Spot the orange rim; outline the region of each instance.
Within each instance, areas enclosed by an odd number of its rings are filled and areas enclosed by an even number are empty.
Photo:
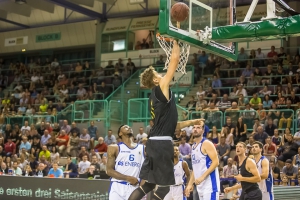
[[[170,42],[171,40],[171,38],[163,37],[159,34],[161,33],[157,33],[156,35],[157,39],[167,41],[165,42]]]

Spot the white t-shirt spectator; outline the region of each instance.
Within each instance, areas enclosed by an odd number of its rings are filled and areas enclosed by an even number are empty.
[[[294,136],[295,137],[300,137],[300,131],[299,131],[295,133]],[[300,147],[300,140],[295,140],[295,141]],[[299,182],[299,184],[300,184],[300,183]]]
[[[85,88],[82,88],[77,90],[77,95],[82,96],[83,96],[87,93],[86,92]]]
[[[36,82],[41,78],[38,76],[32,76],[31,79],[32,82]]]
[[[143,138],[147,138],[148,135],[145,133],[139,134],[141,133],[137,134],[136,138],[138,143],[140,143],[141,142]]]
[[[58,76],[58,80],[64,79],[62,78],[65,77],[65,75],[63,74],[59,75]]]
[[[112,137],[105,136],[104,142],[108,145],[113,144],[113,143],[116,144],[117,140],[116,142],[116,137],[113,135],[110,136]]]
[[[81,161],[80,163],[79,161],[78,168],[80,168],[79,174],[80,173],[81,174],[85,173],[90,166],[92,164],[88,161],[83,162],[85,161]]]
[[[27,130],[30,131],[31,130],[30,126],[23,126],[22,125],[21,130],[23,133]]]
[[[58,67],[59,65],[60,64],[56,61],[54,61],[51,63],[51,67]]]

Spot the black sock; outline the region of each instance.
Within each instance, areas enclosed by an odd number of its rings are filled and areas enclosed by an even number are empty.
[[[152,183],[144,182],[146,183],[142,186],[141,186],[133,191],[128,200],[138,200],[142,199],[145,195],[154,189],[156,185]]]

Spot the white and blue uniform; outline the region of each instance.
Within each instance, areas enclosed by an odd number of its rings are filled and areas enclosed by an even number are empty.
[[[186,197],[183,196],[184,189],[185,175],[186,177],[185,172],[183,168],[183,161],[180,159],[176,165],[174,165],[174,171],[175,185],[170,186],[170,189],[169,193],[165,196],[164,200],[186,200]]]
[[[262,200],[274,200],[273,191],[273,175],[272,177],[271,169],[269,169],[269,171],[268,178],[260,181],[258,184],[260,189],[262,193]],[[266,156],[261,156],[260,160],[256,163],[259,173],[262,174],[262,161],[267,158],[264,157]]]
[[[202,200],[219,200],[220,182],[218,168],[217,168],[208,176],[207,176],[205,180],[196,187],[199,195],[199,199]],[[195,143],[192,147],[192,151],[191,156],[192,160],[192,164],[195,180],[203,175],[209,168],[212,162],[211,158],[207,155],[204,155],[201,149],[203,143],[206,139],[207,138],[203,138],[201,142],[197,145]],[[206,141],[209,142],[211,141]]]
[[[142,165],[144,161],[144,145],[140,144],[139,144],[134,148],[130,148],[125,144],[121,141],[118,145],[119,149],[119,152],[115,162],[115,171],[128,176],[132,176],[137,178],[138,179]],[[111,182],[109,194],[109,200],[127,200],[131,194],[138,186],[138,185],[134,186],[129,183],[125,180],[120,180],[113,178],[111,178]]]

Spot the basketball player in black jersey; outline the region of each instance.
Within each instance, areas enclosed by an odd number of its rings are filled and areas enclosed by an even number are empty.
[[[129,198],[129,200],[139,200],[158,185],[158,188],[154,194],[154,197],[150,200],[162,200],[170,190],[168,186],[176,184],[175,183],[173,168],[173,163],[174,151],[172,142],[172,138],[175,132],[175,129],[181,129],[188,126],[199,124],[201,120],[193,120],[181,122],[177,122],[178,116],[175,100],[169,87],[170,83],[173,78],[179,62],[180,50],[176,41],[174,39],[171,58],[166,75],[162,76],[152,67],[147,68],[140,76],[141,82],[144,86],[152,90],[149,100],[149,105],[152,118],[154,120],[154,124],[151,129],[149,135],[149,139],[146,144],[146,157],[140,173],[140,178],[146,181],[145,184],[136,189]]]
[[[253,159],[246,157],[245,153],[247,148],[245,143],[241,142],[238,142],[236,146],[236,153],[238,157],[239,162],[238,167],[239,174],[233,178],[240,182],[241,183],[234,186],[225,188],[225,193],[227,193],[233,190],[237,189],[242,188],[242,192],[240,198],[238,199],[243,200],[262,200],[262,193],[260,189],[259,188],[258,184],[261,180],[261,178],[259,172]]]

